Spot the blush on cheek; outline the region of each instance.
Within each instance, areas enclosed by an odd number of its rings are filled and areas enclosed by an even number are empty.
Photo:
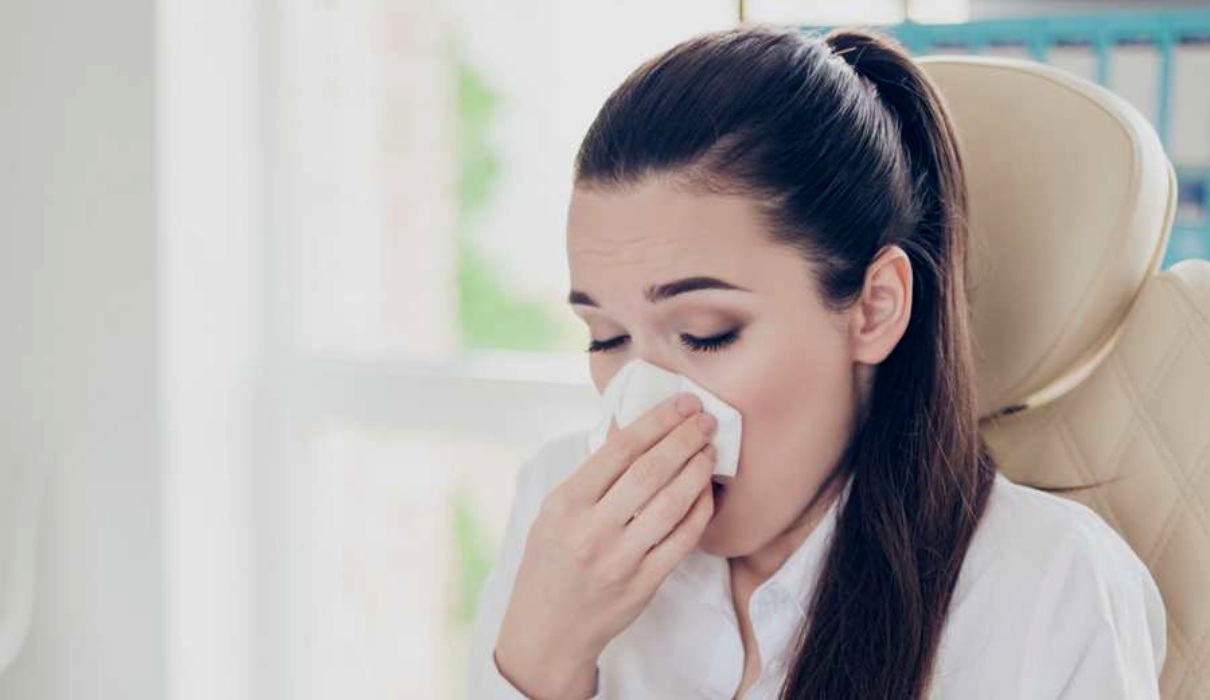
[[[848,433],[851,413],[848,407],[852,401],[851,366],[843,353],[827,353],[828,347],[800,347],[796,350],[786,349],[762,359],[760,371],[750,373],[734,397],[735,405],[743,415],[743,433],[737,483],[729,488],[741,490],[745,497],[732,504],[746,511],[751,506],[748,495],[762,502],[761,509],[792,508],[799,498],[809,498],[812,488],[833,463],[838,448],[842,447]],[[781,496],[787,497],[785,503],[774,503]]]

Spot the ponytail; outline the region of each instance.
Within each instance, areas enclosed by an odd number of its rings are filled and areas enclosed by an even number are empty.
[[[908,700],[926,697],[946,614],[964,557],[995,477],[995,464],[978,431],[965,287],[967,196],[955,132],[937,90],[901,47],[889,38],[859,29],[838,29],[822,37],[862,84],[892,142],[902,145],[899,161],[911,197],[901,218],[880,236],[882,245],[896,244],[907,252],[913,268],[913,312],[904,338],[878,369],[869,413],[855,432],[839,468],[853,473],[853,483],[794,653],[781,697],[785,700],[845,698]]]
[[[918,198],[916,202],[917,230],[935,244],[953,246],[955,255],[936,257],[949,260],[955,268],[945,278],[956,281],[964,279],[968,201],[955,130],[939,92],[902,46],[889,37],[859,29],[841,29],[831,30],[822,38],[835,55],[843,59],[859,78],[871,85],[875,98],[887,111],[904,149],[914,190]]]

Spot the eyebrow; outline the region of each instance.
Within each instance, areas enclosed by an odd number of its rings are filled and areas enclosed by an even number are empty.
[[[709,289],[718,289],[750,292],[750,290],[714,277],[706,276],[694,276],[648,287],[645,291],[645,297],[652,303],[660,302],[678,295],[694,291]],[[572,305],[600,306],[588,293],[573,289],[568,296],[568,303]]]

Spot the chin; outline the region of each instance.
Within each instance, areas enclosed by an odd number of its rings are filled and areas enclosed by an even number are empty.
[[[713,556],[728,558],[729,556],[726,551],[721,549],[713,542],[708,542],[706,537],[704,534],[697,547],[700,551]]]
[[[733,525],[736,515],[734,511],[735,503],[731,502],[730,494],[733,484],[720,488],[716,483],[713,488],[714,508],[712,516],[697,544],[698,549],[708,554],[728,558],[744,555],[743,544],[737,540],[737,533]]]
[[[711,521],[707,526],[697,544],[697,548],[703,552],[711,555],[726,558],[730,558],[742,555],[743,553],[731,534],[721,521],[716,519]]]

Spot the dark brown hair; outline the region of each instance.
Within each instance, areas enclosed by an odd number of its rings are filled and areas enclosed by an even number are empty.
[[[876,370],[871,393],[832,477],[851,474],[853,481],[803,627],[797,639],[782,698],[907,699],[925,697],[945,617],[965,554],[985,506],[996,472],[994,460],[979,433],[965,271],[967,251],[967,195],[952,123],[934,86],[895,40],[865,28],[842,28],[823,34],[759,24],[697,35],[640,65],[608,98],[588,130],[575,160],[575,186],[607,189],[635,186],[651,175],[666,176],[695,190],[748,195],[758,202],[772,240],[795,247],[810,264],[821,299],[838,311],[858,300],[868,266],[886,245],[899,245],[909,256],[913,273],[911,316],[903,338]]]

